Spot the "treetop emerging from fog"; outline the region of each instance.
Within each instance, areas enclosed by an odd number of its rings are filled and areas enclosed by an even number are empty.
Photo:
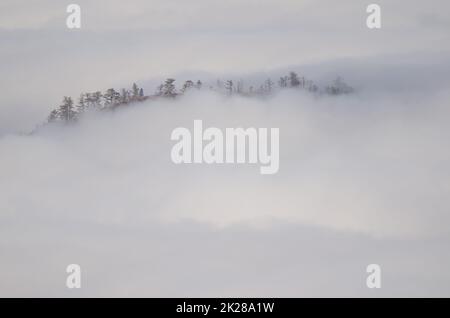
[[[333,81],[331,85],[321,88],[312,81],[291,71],[288,75],[280,77],[276,83],[270,77],[258,86],[246,86],[243,80],[234,81],[218,79],[214,85],[204,85],[201,80],[194,81],[188,80],[183,83],[180,88],[176,88],[176,80],[172,78],[167,79],[157,87],[155,93],[148,95],[144,95],[144,90],[134,83],[130,89],[122,88],[119,92],[112,88],[107,89],[104,93],[98,91],[87,93],[81,93],[76,102],[71,97],[65,96],[60,106],[52,110],[48,118],[47,123],[60,122],[74,122],[82,117],[85,112],[94,110],[98,111],[111,110],[134,103],[162,98],[178,98],[189,91],[194,89],[199,90],[205,89],[229,96],[237,95],[247,97],[258,97],[262,98],[267,97],[282,89],[293,89],[306,91],[313,94],[319,95],[339,95],[353,93],[353,88],[346,84],[342,78],[338,77]]]

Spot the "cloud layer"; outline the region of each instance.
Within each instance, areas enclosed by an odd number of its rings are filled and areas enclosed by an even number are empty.
[[[208,92],[194,92],[175,101],[151,101],[111,113],[91,115],[72,127],[49,126],[32,136],[8,135],[0,140],[2,176],[0,185],[2,220],[2,295],[67,295],[58,281],[68,263],[79,263],[88,273],[87,284],[81,295],[224,296],[238,295],[283,296],[326,295],[369,295],[365,289],[365,265],[377,262],[386,267],[386,285],[380,295],[443,295],[448,293],[447,275],[439,269],[449,263],[448,253],[439,247],[448,244],[449,175],[448,124],[447,92],[431,92],[426,98],[411,100],[406,96],[362,92],[346,97],[316,97],[288,89],[266,100],[237,97],[228,98]],[[260,175],[257,165],[174,165],[170,159],[170,131],[179,126],[192,128],[194,119],[202,119],[206,127],[280,127],[280,172],[272,176]],[[33,264],[28,270],[16,264]],[[411,288],[411,280],[421,288]]]

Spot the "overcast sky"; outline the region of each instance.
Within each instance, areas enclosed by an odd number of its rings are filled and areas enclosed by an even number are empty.
[[[82,12],[82,29],[67,29],[65,22],[68,1],[32,1],[2,0],[0,4],[0,85],[2,92],[0,99],[0,132],[28,129],[46,117],[49,110],[57,105],[64,95],[77,96],[80,92],[128,85],[132,82],[164,77],[187,71],[217,73],[241,73],[276,69],[290,65],[316,64],[340,58],[362,58],[396,54],[407,54],[410,59],[419,53],[447,52],[449,48],[450,11],[448,1],[378,1],[382,9],[382,30],[370,30],[365,26],[367,1],[354,0],[336,1],[327,0],[313,1],[292,0],[224,1],[199,0],[195,1],[131,0],[126,2],[113,0],[105,1],[78,1]]]

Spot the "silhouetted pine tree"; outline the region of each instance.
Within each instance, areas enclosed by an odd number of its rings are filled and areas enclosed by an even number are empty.
[[[273,88],[273,86],[274,84],[270,78],[268,78],[265,82],[265,88],[268,93],[271,93]]]
[[[132,96],[131,94],[131,100],[138,100],[139,96],[139,89],[136,83],[133,83],[131,92]]]
[[[279,86],[280,88],[284,88],[288,86],[288,77],[286,76],[282,77],[280,77],[279,82]]]
[[[59,119],[59,114],[58,110],[54,109],[56,110],[52,110],[48,117],[48,119],[47,119],[49,123],[52,122],[54,122]]]
[[[233,91],[233,81],[231,80],[227,80],[225,83],[225,88],[228,94],[231,95],[232,95]]]
[[[120,98],[120,94],[112,88],[111,88],[107,90],[103,96],[105,101],[104,103],[104,107],[106,108],[115,106],[118,102]]]
[[[290,72],[289,75],[289,83],[291,87],[297,87],[301,84],[300,83],[298,76],[295,72]]]
[[[194,87],[194,85],[193,81],[189,80],[188,80],[183,84],[182,91],[183,92],[185,92],[190,89]]]
[[[76,107],[78,115],[83,113],[87,110],[87,106],[86,95],[82,93],[79,98],[78,101],[78,103]]]
[[[169,78],[165,80],[165,82],[162,87],[162,96],[167,97],[174,97],[176,96],[175,85],[174,86],[175,79]]]
[[[348,94],[353,92],[353,88],[346,84],[341,77],[338,76],[333,82],[334,83],[330,86],[326,87],[326,91],[328,94],[335,95]]]
[[[64,121],[67,122],[73,121],[75,118],[75,114],[73,101],[71,97],[69,97],[65,96],[63,99],[63,103],[60,105],[59,110],[59,118]]]
[[[129,103],[130,98],[129,93],[130,95],[129,91],[124,88],[121,91],[120,99],[120,103],[123,104],[125,104]]]

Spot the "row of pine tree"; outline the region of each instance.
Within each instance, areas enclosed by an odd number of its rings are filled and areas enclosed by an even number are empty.
[[[110,110],[125,105],[136,102],[140,102],[152,98],[172,98],[183,94],[192,89],[202,90],[204,84],[199,80],[195,82],[190,80],[185,81],[181,88],[178,91],[175,85],[176,79],[168,78],[165,82],[158,86],[154,95],[145,95],[143,88],[139,88],[135,82],[129,90],[124,88],[118,91],[112,88],[103,93],[99,91],[88,93],[82,93],[75,104],[71,97],[64,97],[61,105],[57,109],[52,110],[48,118],[48,122],[53,122],[57,121],[70,122],[77,120],[84,112],[92,110]],[[275,89],[293,88],[298,89],[302,89],[313,93],[335,95],[347,94],[353,92],[353,88],[349,87],[339,76],[331,85],[321,89],[314,82],[303,77],[299,77],[296,72],[291,72],[286,76],[279,77],[277,84],[269,78],[262,84],[256,88],[253,86],[245,87],[243,80],[235,81],[229,80],[223,81],[218,79],[215,85],[211,85],[207,88],[228,95],[257,96],[266,96],[272,94]]]

